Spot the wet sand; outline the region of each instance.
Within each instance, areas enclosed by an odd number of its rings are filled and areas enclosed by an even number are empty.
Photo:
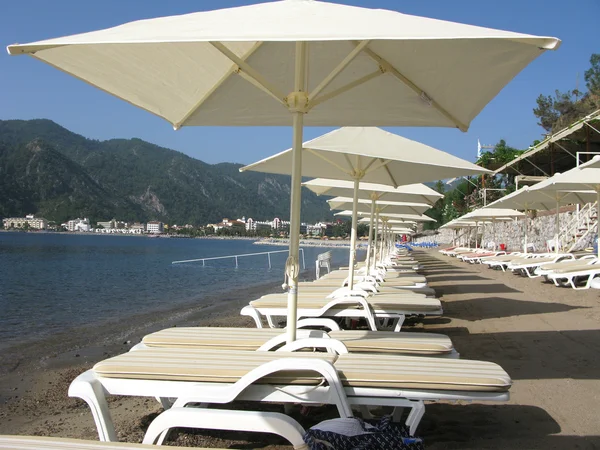
[[[587,449],[600,448],[600,339],[600,296],[597,290],[575,291],[543,283],[540,279],[529,279],[475,265],[465,264],[431,250],[414,253],[425,265],[425,275],[444,303],[445,316],[408,325],[406,331],[427,331],[449,334],[463,358],[487,360],[500,364],[513,378],[510,402],[497,404],[480,403],[429,404],[418,431],[428,449]],[[46,435],[98,439],[88,407],[81,401],[67,398],[66,391],[73,378],[98,360],[127,350],[147,332],[173,325],[251,326],[250,320],[238,314],[249,295],[278,291],[280,287],[274,284],[250,292],[243,290],[231,294],[228,301],[214,301],[212,305],[170,317],[168,321],[141,321],[139,325],[126,333],[106,333],[106,329],[97,330],[98,335],[111,335],[110,341],[91,338],[89,346],[60,346],[41,348],[39,358],[12,356],[17,365],[0,378],[0,433]],[[110,399],[109,405],[121,440],[139,442],[149,421],[162,410],[155,400],[117,397]],[[174,445],[246,448],[289,449],[280,439],[266,435],[201,432],[183,432],[174,433]],[[305,427],[336,414],[330,407],[312,409],[303,417],[298,410],[293,414]]]

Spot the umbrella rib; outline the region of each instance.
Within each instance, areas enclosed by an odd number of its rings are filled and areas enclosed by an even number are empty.
[[[336,163],[317,152],[313,150],[308,148],[304,148],[304,150],[320,158],[346,174],[349,174],[346,170]]]
[[[393,184],[393,187],[396,188],[399,186],[392,174],[387,165],[390,161],[389,160],[384,162],[381,158],[383,165],[383,166],[387,173],[389,177]]]
[[[468,131],[468,126],[460,121],[433,99],[422,89],[399,71],[390,63],[385,59],[369,48],[365,48],[365,53],[367,54],[379,64],[384,70],[389,72],[411,89],[421,98],[428,103],[449,120],[459,129],[464,132]]]
[[[353,176],[356,169],[352,164],[349,157],[347,153],[343,153],[343,155],[346,161],[350,167],[350,174]]]
[[[238,64],[234,63],[231,68],[227,71],[223,77],[213,85],[209,91],[203,95],[201,99],[197,102],[194,105],[175,125],[176,129],[180,128],[190,117],[194,112],[198,110],[215,91],[220,88],[227,79],[234,73],[235,73],[239,66]],[[254,44],[248,52],[242,56],[241,60],[247,60],[263,43],[262,41]]]
[[[339,88],[321,96],[309,102],[308,110],[312,109],[318,105],[335,97],[343,93],[356,87],[369,81],[374,78],[383,74],[384,72],[380,70],[377,70],[345,85]]]
[[[319,93],[329,85],[358,55],[370,42],[370,40],[363,40],[357,44],[353,50],[333,69],[309,95],[309,100],[317,97]]]
[[[247,63],[243,59],[239,57],[223,44],[221,42],[211,41],[210,44],[239,67],[237,72],[254,85],[268,94],[283,105],[287,106],[285,101],[286,95],[282,94],[276,87],[265,79],[259,72],[254,69]]]

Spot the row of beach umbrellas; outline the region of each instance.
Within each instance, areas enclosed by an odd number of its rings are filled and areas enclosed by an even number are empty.
[[[484,207],[467,214],[445,225],[446,228],[455,228],[468,227],[486,221],[490,221],[525,218],[524,252],[527,252],[528,211],[534,210],[555,211],[555,251],[559,253],[560,217],[560,206],[571,204],[577,204],[581,205],[596,202],[597,208],[600,203],[600,157],[596,156],[590,161],[563,173],[558,173],[532,186],[525,186]],[[597,254],[600,258],[600,249]]]
[[[290,204],[290,254],[285,267],[290,286],[288,296],[288,341],[295,341],[301,192],[302,177],[345,180],[353,183],[352,209],[353,239],[355,243],[360,183],[378,183],[394,187],[459,176],[486,173],[484,169],[440,151],[375,127],[382,126],[452,127],[466,132],[472,120],[518,73],[542,53],[559,47],[560,40],[407,15],[394,11],[357,7],[311,0],[288,0],[131,22],[113,28],[7,47],[11,55],[26,54],[168,121],[176,129],[186,126],[292,126],[292,148],[243,169],[292,174]],[[303,126],[346,126],[304,143]]]

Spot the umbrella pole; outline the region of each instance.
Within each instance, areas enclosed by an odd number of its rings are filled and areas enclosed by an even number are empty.
[[[560,229],[559,204],[559,200],[557,195],[556,204],[555,227],[556,231],[555,249],[555,253],[558,254],[559,252],[559,237]]]
[[[368,245],[366,265],[367,271],[367,276],[370,272],[371,255],[373,240],[373,228],[375,209],[375,195],[371,193],[371,201],[372,199],[371,207],[371,211],[369,227],[369,234]]]
[[[296,42],[295,53],[295,72],[294,93],[288,96],[289,107],[293,117],[292,175],[291,184],[289,247],[289,255],[285,268],[289,286],[287,312],[287,344],[296,340],[297,307],[299,264],[299,243],[301,200],[303,129],[303,121],[304,115],[302,101],[307,98],[304,90],[306,66],[306,42]]]
[[[374,231],[374,237],[372,265],[374,270],[374,268],[376,264],[376,262],[378,251],[378,247],[379,241],[378,243],[379,231],[379,212],[377,209],[376,211]]]
[[[527,254],[528,252],[528,230],[529,220],[528,211],[529,210],[525,209],[525,213],[526,217],[525,216],[524,231],[524,253]]]
[[[497,248],[496,241],[496,235],[495,224],[495,220],[496,219],[492,218],[492,236],[494,245],[493,250],[496,251],[496,246]]]
[[[356,177],[354,181],[353,204],[352,218],[351,239],[350,245],[349,264],[349,281],[348,285],[350,290],[352,290],[354,286],[354,267],[356,256],[357,225],[358,194],[359,188],[360,179]]]

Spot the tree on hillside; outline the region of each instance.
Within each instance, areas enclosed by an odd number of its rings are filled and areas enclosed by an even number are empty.
[[[590,68],[585,72],[584,76],[588,92],[582,92],[577,89],[562,92],[556,89],[554,96],[540,94],[536,100],[537,107],[533,109],[533,113],[538,120],[538,124],[548,132],[555,132],[567,126],[571,123],[584,117],[597,109],[600,105],[600,54],[592,54],[590,60]]]
[[[560,116],[558,112],[554,107],[554,101],[552,97],[553,96],[540,94],[536,100],[537,106],[533,111],[536,118],[538,118],[538,124],[548,132],[550,132]]]
[[[600,95],[600,54],[591,54],[590,61],[591,67],[585,72],[584,76],[586,83],[586,85],[590,93],[597,95]]]

